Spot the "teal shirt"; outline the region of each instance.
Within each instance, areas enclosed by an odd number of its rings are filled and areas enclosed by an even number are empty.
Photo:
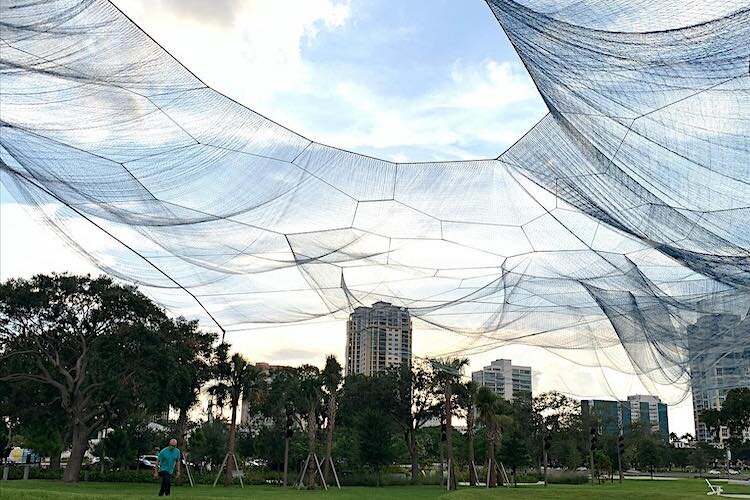
[[[175,447],[171,451],[169,447],[166,447],[160,451],[158,455],[159,471],[165,471],[171,474],[174,472],[175,466],[179,460],[181,455],[180,450]]]

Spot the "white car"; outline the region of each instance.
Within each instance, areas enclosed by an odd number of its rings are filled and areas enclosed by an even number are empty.
[[[721,472],[715,469],[712,469],[708,471],[708,474],[713,475],[720,475],[721,473]]]
[[[158,459],[156,455],[141,455],[138,460],[141,466],[148,467],[155,467],[156,463],[157,463]]]
[[[728,469],[728,474],[733,475],[737,475],[740,473],[736,470],[732,469]]]
[[[581,472],[589,470],[585,467],[581,466],[581,467],[576,468],[576,472],[577,471]]]

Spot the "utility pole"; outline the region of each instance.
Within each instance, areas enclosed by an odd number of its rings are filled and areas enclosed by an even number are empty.
[[[619,476],[619,480],[621,484],[623,481],[622,454],[623,456],[625,446],[624,443],[624,438],[622,432],[618,437],[617,452],[618,460]]]

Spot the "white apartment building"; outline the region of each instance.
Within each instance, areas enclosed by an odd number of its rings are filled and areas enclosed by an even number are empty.
[[[486,366],[481,370],[472,373],[472,380],[481,386],[485,386],[491,388],[495,394],[508,400],[512,400],[514,395],[520,391],[532,393],[532,372],[531,367],[525,366],[513,366],[511,360],[504,359],[500,359],[491,362],[490,366]]]

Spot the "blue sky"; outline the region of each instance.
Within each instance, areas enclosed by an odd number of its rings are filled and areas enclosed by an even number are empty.
[[[395,161],[422,161],[497,157],[547,112],[527,73],[485,3],[481,0],[451,1],[320,0],[247,2],[240,0],[115,0],[116,5],[209,85],[247,106],[315,141]],[[26,213],[12,202],[6,189],[0,188],[3,209],[0,218],[0,278],[52,271],[96,272],[91,266],[42,227],[33,224]],[[328,323],[322,326],[280,327],[230,339],[254,359],[285,363],[319,362],[327,352],[343,353],[344,324]],[[628,392],[630,387],[609,388],[597,370],[576,367],[538,349],[515,346],[472,358],[472,370],[503,356],[534,367],[536,390],[560,389],[574,394],[586,390],[592,395]],[[691,430],[689,403],[672,416],[676,432]],[[415,351],[436,341],[434,332],[415,339]],[[299,340],[313,331],[317,340],[315,347]]]

